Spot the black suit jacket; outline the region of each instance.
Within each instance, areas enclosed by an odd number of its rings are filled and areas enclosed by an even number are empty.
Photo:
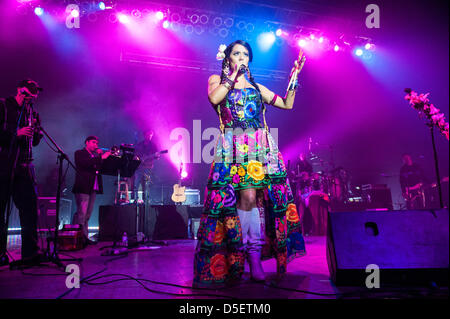
[[[21,128],[27,126],[25,119],[25,116],[22,116],[19,125],[17,125],[19,118],[21,107],[17,103],[14,97],[9,97],[5,99],[0,99],[0,176],[9,176],[15,159],[16,152],[19,151],[17,164],[25,163],[27,158],[28,146],[26,139],[17,136],[17,128]],[[42,134],[35,132],[33,138],[33,146],[37,146],[42,138]]]
[[[71,192],[75,193],[91,194],[94,188],[95,178],[98,175],[98,186],[99,190],[97,191],[98,195],[103,193],[102,181],[102,177],[99,173],[102,164],[102,160],[101,156],[93,156],[85,149],[75,151],[75,164],[77,169],[75,183]]]

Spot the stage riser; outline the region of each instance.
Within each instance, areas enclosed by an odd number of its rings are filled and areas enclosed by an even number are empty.
[[[138,231],[143,233],[149,238],[154,240],[177,239],[184,239],[188,238],[188,232],[189,218],[194,217],[199,217],[202,207],[192,207],[185,205],[153,205],[149,206],[145,209],[144,205],[136,205],[131,205],[99,206],[99,240],[104,241],[121,240],[123,233],[126,232],[129,237],[136,236],[136,225],[137,215],[139,212],[139,222]]]

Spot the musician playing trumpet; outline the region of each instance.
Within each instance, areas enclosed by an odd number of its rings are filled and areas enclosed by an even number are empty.
[[[37,237],[37,199],[36,184],[32,154],[32,147],[38,145],[42,137],[39,127],[39,116],[33,109],[33,104],[42,88],[34,81],[26,78],[18,83],[16,96],[12,96],[5,99],[0,99],[0,266],[8,264],[9,260],[6,254],[8,222],[12,199],[19,212],[21,228],[22,250],[22,261],[27,264],[39,263],[40,256],[38,252]]]
[[[103,150],[98,147],[99,141],[96,136],[88,136],[85,140],[85,148],[75,151],[75,164],[77,169],[75,182],[72,191],[75,195],[77,207],[77,210],[73,217],[73,224],[79,224],[82,226],[85,246],[91,244],[95,244],[95,242],[89,239],[88,230],[88,223],[93,210],[96,197],[97,194],[103,194],[102,178],[99,172],[101,168],[103,160],[107,158],[111,155],[110,151],[103,152]]]

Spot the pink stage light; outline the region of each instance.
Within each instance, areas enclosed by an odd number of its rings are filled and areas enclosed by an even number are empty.
[[[164,17],[164,13],[161,11],[157,11],[155,15],[158,20],[162,20]]]
[[[310,34],[310,39],[313,40],[315,39],[315,35],[314,34]]]
[[[277,29],[276,32],[276,36],[281,36],[283,33],[282,29]]]
[[[355,50],[355,54],[358,56],[362,56],[363,52],[363,50],[358,48],[358,49]]]
[[[130,22],[130,18],[127,15],[119,13],[117,17],[118,17],[119,22],[123,24],[128,24]]]
[[[323,43],[324,42],[324,38],[322,35],[318,40],[319,43]]]
[[[340,50],[338,49],[340,49],[338,45],[337,44],[334,46],[334,51],[336,52]]]
[[[79,11],[77,10],[72,10],[71,12],[71,16],[75,18],[79,17],[80,15]]]
[[[368,44],[365,44],[364,48],[369,51],[374,51],[375,47],[375,45],[371,43],[366,43]]]
[[[298,41],[298,45],[303,48],[304,47],[305,47],[307,43],[305,39],[301,39]]]
[[[131,13],[133,17],[137,18],[141,18],[142,14],[140,10],[136,9],[133,9]]]
[[[170,24],[169,21],[165,20],[162,25],[162,26],[164,29],[168,29]]]
[[[42,16],[44,12],[44,9],[40,7],[36,7],[34,10],[34,13],[38,16]]]
[[[188,174],[186,171],[182,171],[181,177],[184,178],[185,178],[189,175]]]

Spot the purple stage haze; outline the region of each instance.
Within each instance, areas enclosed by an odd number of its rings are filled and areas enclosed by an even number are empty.
[[[201,142],[201,149],[213,140],[194,141],[193,130],[194,120],[201,120],[202,131],[220,125],[217,116],[207,99],[207,82],[209,75],[220,72],[220,62],[215,59],[218,46],[237,40],[231,35],[225,38],[205,32],[200,35],[165,29],[154,21],[123,24],[102,19],[92,22],[82,19],[80,28],[66,28],[64,8],[51,14],[52,1],[46,2],[50,6],[41,17],[15,9],[20,4],[15,0],[5,0],[0,15],[0,97],[15,94],[15,86],[20,79],[30,77],[45,88],[36,104],[45,129],[72,159],[75,150],[82,148],[87,135],[97,135],[100,140],[100,147],[110,147],[124,143],[135,143],[142,138],[143,131],[150,128],[155,132],[154,139],[160,149],[171,149],[176,142],[169,138],[175,128],[184,128],[191,134],[187,145],[190,155],[184,155],[191,187],[200,189],[202,194],[209,171],[210,163],[193,163],[193,145]],[[422,166],[431,181],[435,179],[433,156],[429,130],[404,98],[404,88],[409,87],[420,93],[430,93],[429,99],[449,118],[449,62],[448,5],[438,1],[387,1],[380,4],[381,24],[380,29],[369,29],[364,26],[366,1],[320,1],[308,4],[315,15],[296,22],[332,34],[341,32],[372,38],[376,47],[371,60],[364,60],[349,52],[322,51],[304,48],[308,58],[300,76],[300,84],[293,110],[280,110],[269,107],[266,115],[269,127],[278,129],[278,141],[284,158],[294,164],[299,153],[308,150],[308,138],[313,140],[312,151],[323,159],[322,166],[318,163],[314,170],[330,169],[331,161],[349,171],[352,185],[371,184],[389,184],[395,209],[402,204],[398,175],[403,153],[407,152]],[[298,47],[291,47],[287,43],[275,44],[266,52],[259,49],[256,38],[265,21],[279,21],[275,10],[268,10],[262,6],[240,5],[230,6],[211,5],[208,9],[242,16],[250,11],[249,21],[255,21],[255,30],[249,40],[255,54],[251,68],[289,71],[298,53]],[[56,155],[42,142],[34,153],[39,182],[42,186],[56,167]],[[167,153],[154,165],[158,176],[154,184],[171,186],[178,181],[178,167]],[[435,131],[441,176],[449,175],[449,141]],[[256,76],[256,81],[284,97],[288,79],[282,81]],[[114,177],[105,177],[105,194],[97,200],[96,206],[112,203],[114,194]],[[304,1],[276,1],[276,6],[301,10]],[[353,24],[341,24],[342,31],[328,17],[360,22]],[[66,181],[69,192],[72,187],[74,172],[69,168]],[[130,53],[145,57],[145,62],[123,58]],[[167,3],[190,6],[192,1],[167,1]],[[179,67],[195,60],[195,68]]]

